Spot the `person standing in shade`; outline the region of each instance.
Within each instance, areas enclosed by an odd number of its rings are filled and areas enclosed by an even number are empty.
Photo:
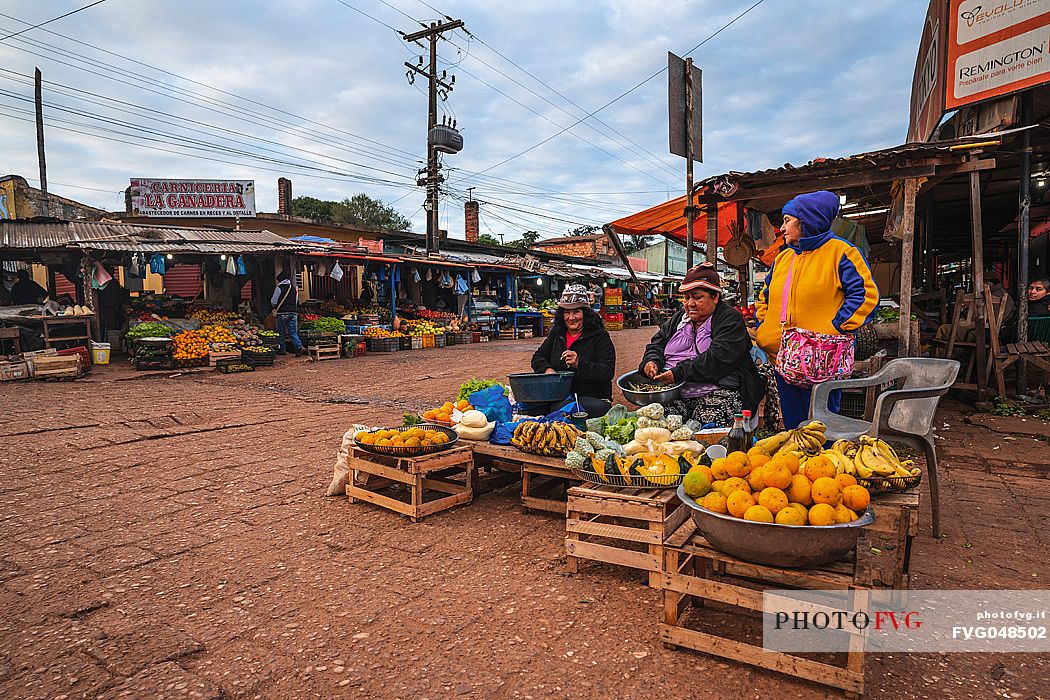
[[[1050,281],[1045,278],[1038,278],[1031,281],[1027,289],[1027,296],[1029,307],[1029,317],[1037,317],[1050,316]]]
[[[277,276],[277,283],[271,299],[271,303],[276,317],[276,329],[285,344],[289,342],[293,345],[296,356],[301,356],[303,352],[303,345],[298,333],[298,291],[288,272],[282,270]]]
[[[765,279],[764,288],[756,302],[756,343],[773,361],[779,351],[783,329],[792,327],[825,334],[840,335],[851,334],[872,319],[879,301],[879,293],[868,264],[860,250],[831,231],[831,224],[839,213],[839,197],[832,192],[820,191],[797,196],[783,207],[783,232],[786,248],[779,253]],[[793,429],[807,420],[810,412],[811,388],[793,385],[777,372],[776,379],[785,429]],[[841,391],[831,393],[829,409],[836,414],[840,409]]]
[[[17,280],[11,288],[11,294],[12,304],[17,305],[26,305],[42,303],[49,295],[46,289],[45,289],[33,280],[28,269],[23,268],[17,271]]]

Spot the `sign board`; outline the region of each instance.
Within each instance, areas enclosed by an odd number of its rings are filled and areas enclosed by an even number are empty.
[[[687,158],[687,141],[689,154],[698,162],[702,162],[702,71],[690,63],[691,69],[688,76],[691,82],[692,104],[691,119],[687,122],[686,60],[668,51],[668,87],[669,149],[672,154]]]
[[[946,0],[931,0],[923,27],[913,76],[909,128],[906,142],[924,142],[929,139],[943,115],[942,105],[945,88],[944,46]]]
[[[947,33],[947,69],[948,78],[944,107],[949,110],[1050,82],[1050,0],[950,0]]]
[[[254,180],[195,180],[173,179],[131,179],[131,213],[141,216],[194,218],[211,217],[254,217],[256,212]]]

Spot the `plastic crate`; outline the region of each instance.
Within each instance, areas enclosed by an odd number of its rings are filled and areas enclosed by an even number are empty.
[[[58,350],[57,355],[61,356],[80,355],[82,364],[82,368],[86,371],[92,366],[92,354],[86,346],[76,346]]]
[[[610,322],[615,323],[624,323],[624,314],[620,313],[603,313],[604,320],[608,323]]]
[[[435,336],[432,334],[427,334],[422,336],[422,348],[433,348],[435,341]]]
[[[255,366],[273,366],[275,361],[276,352],[259,352],[246,349],[242,349],[242,359],[247,362]]]
[[[408,348],[415,350],[419,349],[423,349],[424,345],[424,341],[423,336],[413,336],[408,339],[410,344]]]
[[[623,330],[623,323],[612,322],[610,323],[606,323],[606,330],[611,331],[619,331]]]
[[[461,345],[465,344],[469,344],[473,342],[473,334],[469,332],[460,332],[455,334],[455,343]]]
[[[394,337],[390,338],[367,338],[367,352],[394,352],[400,350],[400,338]]]
[[[362,330],[362,326],[355,321],[357,320],[348,320],[344,319],[345,333],[351,335],[357,335],[361,334]]]
[[[433,336],[434,348],[440,348],[445,347],[447,343],[447,337],[445,333],[438,333]]]
[[[396,339],[399,341],[399,350],[412,350],[412,337],[403,336]]]

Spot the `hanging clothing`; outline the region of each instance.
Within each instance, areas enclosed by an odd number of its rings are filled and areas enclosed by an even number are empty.
[[[458,295],[463,295],[468,294],[470,289],[469,285],[466,280],[462,278],[458,273],[455,279],[455,293]]]
[[[149,264],[150,270],[153,274],[164,275],[166,270],[166,257],[162,254],[155,254],[150,257]]]
[[[870,248],[866,236],[865,226],[854,221],[854,220],[840,216],[833,221],[831,227],[832,232],[841,238],[851,243],[859,249],[864,255],[866,259],[870,255]]]
[[[236,256],[236,267],[237,269],[236,274],[241,275],[247,275],[248,273],[246,263],[242,256]]]

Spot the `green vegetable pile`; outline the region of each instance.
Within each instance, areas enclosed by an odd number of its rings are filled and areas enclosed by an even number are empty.
[[[344,321],[338,318],[330,317],[323,317],[312,321],[304,322],[300,327],[305,330],[313,330],[325,333],[344,333],[346,328]]]
[[[127,340],[133,340],[146,337],[170,337],[172,332],[166,325],[156,322],[145,322],[131,328],[127,331],[126,336]]]
[[[638,417],[635,413],[629,412],[621,405],[614,405],[606,415],[598,419],[588,419],[587,424],[587,430],[602,435],[622,445],[631,441],[638,426]]]
[[[474,392],[494,386],[502,386],[501,382],[494,380],[479,380],[473,378],[462,384],[457,395],[457,401],[466,399]],[[504,386],[504,394],[509,394],[509,389]]]

